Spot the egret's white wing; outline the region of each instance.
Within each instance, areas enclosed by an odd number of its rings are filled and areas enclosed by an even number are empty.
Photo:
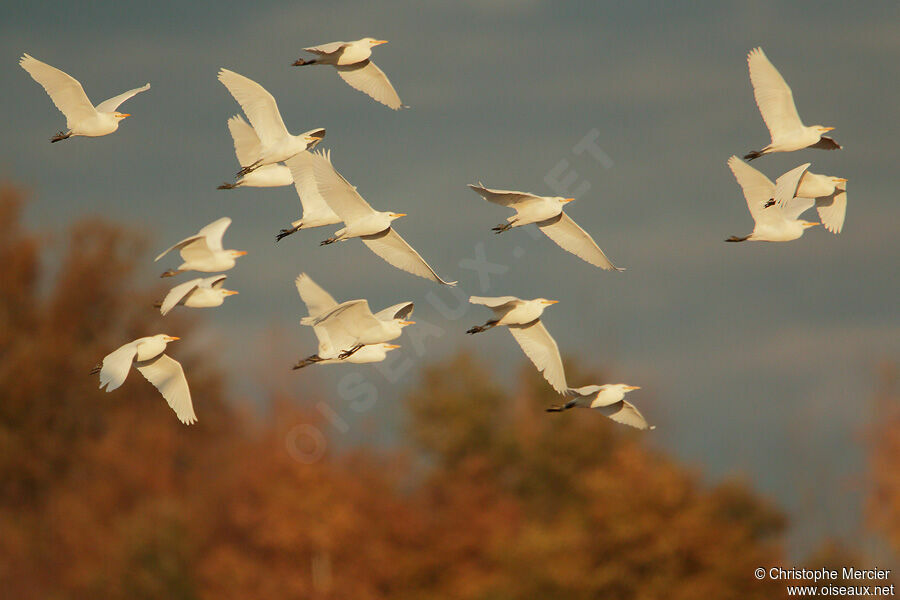
[[[189,388],[181,364],[164,354],[160,355],[150,360],[137,362],[135,366],[147,380],[157,388],[182,423],[189,425],[197,421],[192,404]]]
[[[748,55],[748,64],[750,77],[757,105],[770,133],[773,141],[780,137],[800,129],[803,125],[797,112],[790,88],[778,71],[768,59],[761,48],[754,48]]]
[[[316,316],[302,319],[300,324],[309,325],[317,325],[328,321],[343,323],[352,335],[371,327],[381,327],[381,322],[377,320],[371,311],[367,299],[358,299],[344,302]]]
[[[799,216],[801,214],[810,208],[816,203],[815,199],[795,197],[787,201],[784,206],[780,209],[784,216],[792,220],[796,220]],[[774,206],[764,210],[770,210],[777,207]]]
[[[226,87],[242,108],[260,139],[263,145],[267,145],[290,135],[283,121],[273,96],[259,84],[248,78],[226,69],[221,69],[218,78]]]
[[[491,189],[484,187],[479,181],[478,185],[468,183],[468,187],[480,195],[484,199],[490,202],[510,207],[514,207],[530,201],[541,201],[542,197],[527,193],[515,191]]]
[[[395,231],[390,227],[386,230],[374,235],[362,236],[361,240],[371,250],[393,266],[399,269],[444,285],[456,285],[456,281],[448,282],[439,277],[434,271],[414,249]]]
[[[313,167],[313,163],[316,159],[311,152],[301,152],[284,162],[289,169],[292,175],[296,191],[301,203],[304,218],[315,220],[333,220],[337,223],[340,219],[328,204],[320,192]],[[330,160],[330,153],[324,151],[323,155],[326,160]]]
[[[567,395],[575,395],[583,397],[590,396],[596,394],[604,388],[599,385],[594,384],[577,388],[569,388],[566,392]]]
[[[524,301],[516,297],[511,296],[495,297],[488,297],[470,296],[469,301],[470,303],[474,304],[487,306],[491,308],[499,308],[502,306],[509,304],[520,304]]]
[[[304,48],[305,51],[322,55],[332,54],[342,49],[348,45],[348,42],[339,41],[332,42],[315,46]]]
[[[623,399],[613,404],[605,406],[591,407],[615,422],[633,427],[641,430],[652,429],[656,428],[648,425],[647,421],[634,405]]]
[[[148,83],[143,86],[128,91],[108,99],[97,105],[96,110],[99,112],[113,112],[124,102],[139,93],[148,90],[152,86]]]
[[[197,278],[177,285],[170,290],[162,302],[160,309],[160,313],[164,316],[168,313],[183,300],[195,289],[200,286],[203,278]]]
[[[338,304],[332,296],[317,284],[305,273],[301,273],[295,280],[297,290],[302,300],[306,305],[309,316],[313,317],[317,317],[336,307]]]
[[[384,72],[372,62],[367,59],[361,62],[350,65],[337,65],[336,68],[341,78],[352,87],[366,94],[375,100],[395,110],[402,108],[402,102]]]
[[[825,228],[829,231],[836,234],[840,233],[845,219],[847,201],[846,196],[846,191],[838,189],[833,195],[816,199],[816,207],[822,223]]]
[[[164,251],[154,259],[154,263],[159,260],[168,253],[173,250],[177,249],[181,249],[193,243],[202,242],[205,247],[204,237],[200,235],[195,234],[173,245]]]
[[[330,153],[314,152],[308,158],[304,157],[312,167],[313,175],[319,193],[328,205],[345,223],[355,221],[366,217],[375,212],[369,204],[357,193],[356,188],[349,183],[334,167],[330,158]]]
[[[206,243],[211,250],[216,251],[223,250],[222,240],[225,232],[233,221],[228,217],[222,217],[200,229],[197,234],[206,238]]]
[[[78,81],[64,72],[38,60],[25,53],[20,60],[20,66],[30,74],[32,78],[42,86],[50,97],[54,104],[66,117],[69,124],[90,118],[96,114],[94,107]]]
[[[120,387],[127,377],[128,372],[132,364],[137,351],[137,343],[133,341],[120,347],[104,357],[99,375],[100,390],[107,386],[105,391],[109,392]]]
[[[239,115],[233,115],[227,122],[230,133],[233,139],[236,157],[238,161],[242,166],[246,166],[250,165],[258,159],[260,152],[260,141],[258,136],[251,126]]]
[[[741,160],[736,156],[731,156],[727,163],[742,190],[752,217],[757,223],[768,220],[778,220],[780,216],[777,211],[765,208],[765,204],[774,196],[774,184],[762,173]]]
[[[409,316],[413,313],[414,307],[414,302],[402,302],[386,308],[374,314],[376,318],[382,321],[389,321],[393,319],[397,319],[408,320]]]
[[[624,271],[624,268],[615,267],[587,232],[586,232],[565,213],[561,212],[558,216],[536,223],[542,232],[562,248],[591,264],[606,270]]]
[[[777,178],[775,183],[774,198],[776,205],[781,207],[785,206],[788,201],[796,195],[801,180],[811,163],[805,163],[783,174]]]
[[[524,325],[510,325],[508,329],[522,349],[538,370],[556,391],[564,394],[568,388],[562,362],[556,342],[546,329],[541,321],[537,319],[530,324]]]

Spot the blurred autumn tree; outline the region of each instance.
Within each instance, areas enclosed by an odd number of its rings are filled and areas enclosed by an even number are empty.
[[[896,555],[900,556],[900,391],[897,387],[898,378],[895,365],[885,364],[881,369],[878,386],[873,405],[873,425],[868,435],[869,445],[869,474],[870,486],[868,500],[868,516],[869,525],[890,543]]]
[[[0,598],[216,599],[277,598],[341,599],[670,598],[772,598],[784,593],[780,586],[752,579],[753,567],[779,563],[783,520],[779,513],[741,484],[703,486],[697,475],[645,446],[643,436],[583,410],[548,416],[542,409],[556,399],[531,368],[524,370],[518,390],[499,389],[475,359],[464,355],[425,370],[420,385],[408,396],[409,435],[390,453],[361,448],[310,462],[296,460],[296,430],[316,420],[273,390],[273,410],[265,421],[244,413],[228,395],[214,356],[190,353],[191,321],[182,313],[162,319],[149,306],[162,292],[135,284],[135,267],[146,258],[138,235],[98,219],[74,225],[66,236],[57,268],[49,269],[48,244],[21,225],[22,195],[7,186],[0,193]],[[189,429],[181,425],[149,383],[133,375],[113,394],[102,393],[88,371],[103,356],[126,341],[159,331],[186,338],[170,350],[184,364],[200,421]],[[573,381],[600,380],[584,376],[569,364]]]

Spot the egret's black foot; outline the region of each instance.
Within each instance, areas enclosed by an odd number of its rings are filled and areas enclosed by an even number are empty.
[[[759,151],[752,151],[742,157],[747,160],[751,160],[751,161],[756,159],[763,155],[763,152]]]
[[[510,229],[512,226],[512,224],[508,223],[504,224],[501,224],[494,227],[491,229],[497,234],[499,234]]]
[[[300,230],[302,226],[297,226],[287,229],[281,229],[279,233],[275,236],[277,242],[288,236]]]
[[[170,269],[166,271],[160,275],[161,278],[170,277],[177,275],[183,271]]]
[[[727,242],[741,242],[746,241],[749,237],[750,236],[740,237],[736,236],[732,236],[725,240]]]
[[[317,61],[314,59],[306,60],[308,59],[299,58],[294,63],[293,61],[292,66],[302,66],[311,64],[315,64]]]
[[[250,173],[256,169],[259,165],[260,160],[250,165],[244,167],[236,173],[236,177],[242,177]]]
[[[337,241],[337,239],[335,238],[329,238],[320,242],[320,246],[328,245],[333,243]]]
[[[341,359],[345,359],[349,357],[363,347],[362,343],[357,345],[350,349],[349,349],[342,352],[337,356]]]
[[[323,360],[317,355],[312,355],[300,361],[295,365],[291,368],[294,370],[300,369],[314,364]]]
[[[160,301],[158,301],[153,303],[153,307],[158,309],[162,307],[162,302]]]
[[[774,199],[770,199],[765,203],[764,208],[767,208],[775,204],[775,200]]]
[[[61,131],[49,139],[51,143],[53,143],[61,141],[70,138],[72,133],[68,133]]]
[[[94,366],[90,372],[91,376],[92,375],[99,373],[102,368],[102,363],[98,363],[98,364]]]
[[[548,412],[561,412],[567,409],[564,406],[560,405],[555,405],[545,409],[547,413]]]
[[[217,187],[217,189],[224,190],[233,189],[239,186],[238,185],[237,183],[233,183],[225,182]]]

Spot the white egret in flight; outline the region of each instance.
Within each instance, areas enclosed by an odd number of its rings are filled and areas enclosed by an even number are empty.
[[[158,261],[170,251],[178,249],[183,262],[177,269],[165,271],[160,277],[170,277],[189,270],[208,272],[225,271],[234,267],[236,258],[247,254],[247,251],[229,250],[223,249],[222,239],[226,230],[232,222],[229,217],[223,217],[200,229],[196,234],[184,239],[167,249],[154,259]]]
[[[769,60],[761,48],[754,48],[748,55],[749,72],[756,102],[771,137],[771,144],[758,151],[753,151],[745,155],[745,159],[752,160],[768,153],[794,151],[809,147],[828,150],[841,149],[841,145],[824,134],[835,128],[819,125],[805,126],[800,118],[795,105],[791,90],[779,72]]]
[[[24,53],[19,63],[45,90],[55,105],[66,118],[68,131],[61,131],[51,138],[50,142],[57,142],[75,136],[99,137],[115,132],[118,128],[121,120],[132,115],[116,111],[121,104],[133,96],[150,88],[149,83],[116,96],[102,102],[95,107],[88,98],[80,83],[68,74]]]
[[[640,387],[623,384],[607,384],[605,385],[591,385],[567,390],[567,395],[575,397],[563,405],[546,408],[547,412],[560,412],[576,407],[595,409],[615,422],[631,426],[641,430],[655,429],[655,426],[649,426],[642,414],[631,403],[624,399],[626,393],[630,391],[640,389]]]
[[[559,351],[556,343],[544,326],[540,319],[545,308],[559,301],[540,298],[525,301],[512,296],[496,297],[483,297],[471,296],[468,302],[489,307],[494,313],[495,318],[488,321],[483,325],[470,328],[466,333],[475,334],[497,326],[505,326],[537,369],[557,392],[564,393],[568,387]]]
[[[160,392],[181,422],[188,425],[197,421],[192,404],[189,388],[181,364],[165,354],[167,344],[180,338],[163,334],[140,338],[124,345],[109,354],[90,373],[99,374],[100,388],[110,392],[121,386],[124,382],[132,365]]]
[[[395,110],[402,108],[402,102],[385,74],[370,59],[372,47],[387,43],[387,40],[377,40],[369,36],[360,40],[349,42],[340,41],[304,48],[305,51],[315,54],[315,59],[299,59],[292,64],[296,66],[317,64],[334,66],[343,80],[352,87],[366,94],[381,103]]]
[[[515,209],[516,214],[507,218],[507,223],[492,228],[498,234],[515,227],[519,227],[533,223],[546,235],[562,248],[591,264],[606,270],[624,271],[624,268],[615,267],[591,237],[563,211],[563,205],[574,200],[574,198],[552,197],[544,197],[517,191],[489,189],[480,184],[476,185],[470,184],[470,188],[488,201]]]

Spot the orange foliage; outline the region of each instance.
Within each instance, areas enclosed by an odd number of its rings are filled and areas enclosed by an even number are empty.
[[[703,487],[694,474],[645,446],[644,437],[585,410],[550,416],[542,411],[552,400],[545,384],[528,368],[517,391],[499,388],[472,357],[462,356],[425,370],[420,387],[408,395],[409,428],[395,451],[380,453],[363,447],[308,463],[296,460],[291,432],[299,424],[317,425],[315,417],[280,401],[265,422],[248,418],[229,399],[213,358],[180,351],[201,421],[188,429],[180,424],[150,384],[134,375],[114,394],[101,393],[88,371],[101,357],[127,340],[162,331],[184,336],[195,326],[182,314],[161,319],[149,306],[161,290],[138,287],[133,280],[135,265],[146,258],[133,233],[101,221],[77,224],[70,230],[56,269],[37,236],[20,226],[21,195],[7,187],[0,194],[0,579],[3,598],[215,599],[278,598],[342,599],[613,598],[773,598],[782,593],[778,586],[752,580],[753,567],[780,562],[781,515],[740,484]],[[48,271],[57,273],[44,291],[40,286]]]

